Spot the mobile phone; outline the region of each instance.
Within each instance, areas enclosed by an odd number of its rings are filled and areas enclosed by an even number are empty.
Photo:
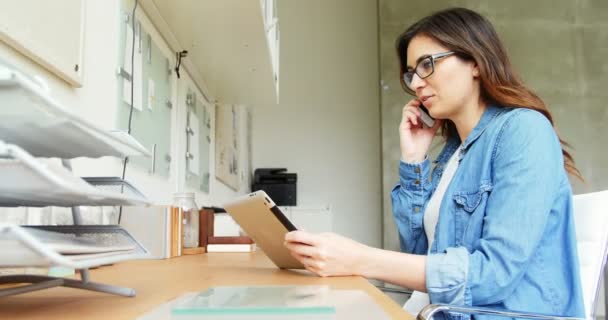
[[[419,108],[421,112],[420,118],[424,124],[425,125],[430,128],[434,126],[435,122],[435,119],[430,116],[429,113],[428,109],[422,104],[421,105],[420,103]]]

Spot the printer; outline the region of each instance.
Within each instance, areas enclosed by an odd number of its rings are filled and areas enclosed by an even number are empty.
[[[259,168],[254,171],[254,177],[252,187],[252,191],[264,190],[278,206],[296,206],[297,196],[297,173],[287,173],[287,168]]]

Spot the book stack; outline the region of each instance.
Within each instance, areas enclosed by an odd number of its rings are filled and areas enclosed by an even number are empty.
[[[226,235],[222,232],[218,233],[216,229],[216,212],[208,210],[207,213],[206,224],[207,222],[207,252],[253,252],[256,248],[254,241],[250,237],[242,235]],[[237,229],[236,233],[238,233],[238,224]]]
[[[207,213],[203,210],[199,211],[199,248],[183,248],[183,215],[181,210],[177,207],[165,206],[160,206],[138,207],[125,207],[123,211],[123,216],[121,221],[121,225],[131,232],[151,252],[151,258],[158,259],[163,259],[177,257],[190,254],[200,254],[205,252],[207,243]],[[147,221],[143,225],[142,221]]]
[[[198,254],[205,253],[207,249],[208,227],[208,215],[205,210],[199,210],[199,246],[196,248],[183,248],[183,213],[181,209],[176,207],[172,207],[170,216],[171,224],[171,228],[170,232],[171,236],[171,257],[175,257],[185,255]]]
[[[255,244],[252,239],[246,236],[240,236],[238,237],[211,237],[207,246],[207,252],[251,252],[255,251]]]
[[[170,216],[170,257],[177,257],[182,255],[182,210],[176,207],[171,207]]]

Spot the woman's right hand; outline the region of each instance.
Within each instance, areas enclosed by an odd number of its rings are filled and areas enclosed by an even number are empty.
[[[434,126],[430,128],[423,125],[420,116],[421,112],[419,108],[421,103],[418,99],[413,99],[404,106],[402,112],[402,119],[399,126],[400,142],[402,160],[408,163],[418,163],[424,160],[430,147],[432,141],[437,131],[442,124],[442,120],[436,118]]]

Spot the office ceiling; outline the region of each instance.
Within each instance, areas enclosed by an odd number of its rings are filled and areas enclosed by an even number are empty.
[[[259,1],[223,0],[142,0],[142,7],[167,41],[173,48],[176,44],[189,53],[187,57],[198,71],[205,82],[209,95],[215,99],[224,103],[244,104],[252,106],[274,104],[276,100],[270,54],[266,40],[263,20]]]

